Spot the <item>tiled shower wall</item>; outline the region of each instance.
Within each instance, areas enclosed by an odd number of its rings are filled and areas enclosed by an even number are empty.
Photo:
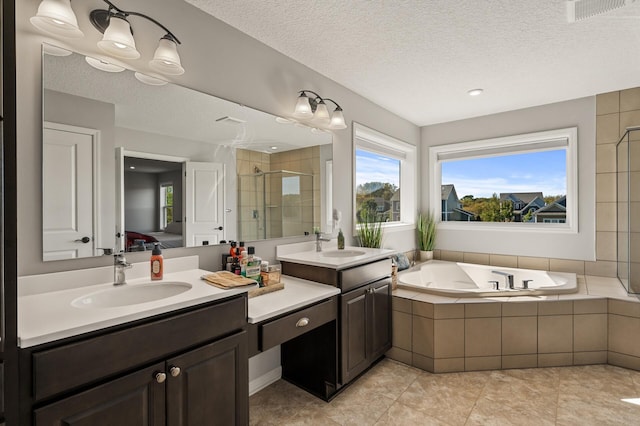
[[[441,260],[458,261],[499,266],[538,269],[608,277],[616,277],[617,242],[616,237],[616,144],[629,126],[640,125],[640,87],[596,95],[596,261],[581,261],[561,259],[498,255],[482,253],[471,253],[455,251],[435,250],[434,257]]]

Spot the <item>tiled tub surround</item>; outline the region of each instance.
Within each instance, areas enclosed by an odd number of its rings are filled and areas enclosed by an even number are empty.
[[[591,276],[578,276],[579,292],[574,294],[536,297],[450,298],[401,289],[395,290],[393,296],[393,347],[386,355],[393,359],[432,372],[448,372],[596,364],[609,364],[640,370],[640,300],[636,297],[628,297],[617,279]]]

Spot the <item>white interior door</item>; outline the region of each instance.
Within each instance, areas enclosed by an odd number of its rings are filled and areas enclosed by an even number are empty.
[[[51,123],[45,123],[43,136],[43,261],[95,256],[96,252],[95,220],[94,173],[99,131]]]
[[[184,233],[186,246],[199,246],[205,244],[217,244],[220,240],[225,239],[224,222],[224,165],[220,163],[185,162],[183,168],[185,173],[184,186],[184,197],[185,201],[184,212]]]

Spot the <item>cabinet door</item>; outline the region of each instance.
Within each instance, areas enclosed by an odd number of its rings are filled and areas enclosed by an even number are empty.
[[[364,287],[348,292],[341,296],[341,363],[342,383],[345,384],[361,372],[368,367],[367,346],[367,294],[369,287]]]
[[[167,424],[171,426],[184,425],[248,425],[248,352],[247,333],[244,331],[171,359],[167,360]]]
[[[155,381],[155,373],[164,371],[164,363],[160,363],[107,383],[41,408],[34,411],[35,425],[102,426],[159,426],[165,424],[165,384]]]
[[[391,295],[390,293],[391,289],[390,280],[386,279],[372,285],[371,290],[367,297],[370,299],[369,307],[370,305],[371,318],[370,322],[371,344],[369,355],[371,361],[375,360],[384,354],[391,346]]]

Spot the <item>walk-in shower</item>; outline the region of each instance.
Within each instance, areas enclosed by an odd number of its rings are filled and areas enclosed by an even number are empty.
[[[640,126],[627,127],[625,133],[616,145],[617,209],[617,274],[628,293],[633,294],[640,294],[640,222],[637,218],[640,218]]]
[[[238,240],[247,241],[270,238],[277,238],[304,235],[305,233],[312,234],[314,227],[320,226],[320,220],[314,207],[318,204],[314,199],[317,195],[314,191],[314,178],[313,174],[283,170],[269,171],[264,172],[256,168],[255,173],[238,175],[238,209],[239,215]]]

